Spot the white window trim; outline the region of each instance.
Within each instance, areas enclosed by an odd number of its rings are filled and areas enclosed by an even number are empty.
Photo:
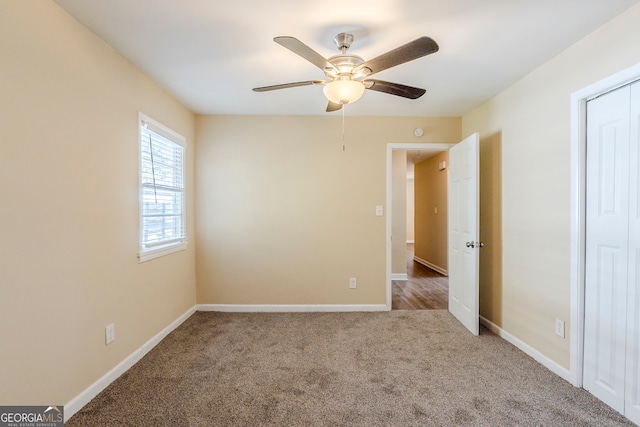
[[[146,123],[148,127],[154,132],[159,134],[182,146],[184,150],[184,160],[187,156],[187,145],[185,137],[138,111],[138,137],[137,141],[139,158],[138,159],[139,197],[138,201],[139,211],[139,225],[138,244],[139,250],[137,256],[140,263],[164,256],[176,252],[181,251],[186,249],[188,244],[187,231],[186,208],[186,199],[187,189],[185,171],[186,171],[186,160],[183,168],[183,173],[184,193],[182,210],[184,217],[184,226],[185,234],[184,239],[170,243],[156,247],[158,248],[142,250],[143,217],[142,200],[143,191],[141,161],[142,156],[141,147],[141,140],[142,136],[140,128],[142,123]]]

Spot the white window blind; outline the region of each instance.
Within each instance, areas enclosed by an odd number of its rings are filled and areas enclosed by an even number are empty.
[[[185,248],[186,243],[185,214],[184,161],[185,149],[183,143],[183,138],[179,135],[148,118],[141,117],[140,124],[140,180],[141,190],[140,247],[140,262]]]

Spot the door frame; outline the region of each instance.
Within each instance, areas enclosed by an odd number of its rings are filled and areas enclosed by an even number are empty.
[[[640,63],[612,75],[575,92],[571,96],[571,106],[570,187],[570,368],[569,377],[571,383],[577,387],[583,387],[584,337],[585,285],[585,253],[586,231],[585,211],[586,189],[586,134],[587,118],[586,113],[588,100],[640,79]]]
[[[386,308],[390,311],[392,307],[392,244],[391,237],[393,211],[392,207],[393,193],[392,181],[393,155],[393,150],[401,150],[410,151],[414,150],[440,152],[447,151],[456,144],[449,143],[387,143],[387,150],[386,159],[387,163],[386,170],[386,235]]]

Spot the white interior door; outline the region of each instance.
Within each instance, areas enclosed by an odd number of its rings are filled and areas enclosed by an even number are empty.
[[[479,210],[478,206],[479,198],[479,135],[475,133],[451,148],[449,158],[449,216],[448,221],[449,251],[449,311],[474,335],[479,335],[479,294],[478,290],[479,278]]]
[[[628,86],[588,102],[587,110],[588,117],[587,130],[587,149],[586,240],[584,369],[583,380],[584,388],[615,409],[624,413],[625,385],[626,297],[629,261],[629,169],[630,165],[629,120],[629,98],[630,90]]]
[[[629,231],[629,273],[627,291],[627,321],[625,381],[625,415],[634,422],[640,425],[640,82],[631,86],[630,113],[630,175],[629,202],[630,206]]]

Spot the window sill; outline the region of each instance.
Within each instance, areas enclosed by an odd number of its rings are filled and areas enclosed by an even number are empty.
[[[143,252],[139,252],[138,255],[139,263],[141,263],[157,258],[179,251],[185,250],[187,247],[187,241],[155,249],[147,250]]]

